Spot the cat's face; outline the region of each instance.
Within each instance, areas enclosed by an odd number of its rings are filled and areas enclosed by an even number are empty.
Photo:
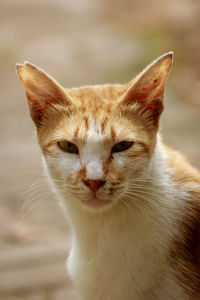
[[[89,210],[104,210],[129,197],[130,192],[143,176],[151,158],[155,145],[159,119],[163,106],[162,102],[164,87],[171,64],[171,54],[167,54],[153,64],[131,83],[123,85],[113,85],[82,87],[77,89],[63,89],[53,79],[37,68],[29,64],[18,65],[18,73],[25,87],[30,107],[31,115],[37,127],[38,138],[50,175],[63,199],[67,201],[75,202]]]
[[[113,89],[118,89],[114,86],[105,86],[107,87],[86,88],[81,89],[81,98],[83,103],[78,104],[78,100],[72,97],[77,92],[80,96],[80,89],[68,91],[73,103],[77,103],[76,109],[71,115],[67,117],[67,109],[62,111],[62,115],[58,115],[58,120],[53,124],[55,118],[55,114],[47,120],[45,128],[39,131],[39,141],[50,173],[59,189],[66,198],[73,198],[73,201],[78,201],[89,208],[93,207],[95,209],[112,204],[123,196],[129,190],[129,186],[147,166],[150,157],[154,148],[155,140],[156,127],[152,126],[145,126],[144,119],[135,117],[133,111],[131,114],[132,118],[121,111],[119,105],[116,104],[120,98],[121,93],[115,91],[115,97],[108,99],[104,95]],[[95,96],[96,93],[96,100],[95,105],[91,103]],[[123,86],[117,88],[123,90]]]

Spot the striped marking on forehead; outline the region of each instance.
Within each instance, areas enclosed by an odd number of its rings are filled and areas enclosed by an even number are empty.
[[[90,139],[92,137],[102,137],[103,133],[102,130],[102,126],[101,122],[96,121],[94,118],[91,118],[89,121],[88,139]]]
[[[75,128],[74,133],[74,138],[77,138],[79,134],[80,129],[80,125],[79,125]]]
[[[117,84],[111,85],[106,85],[84,86],[78,88],[68,89],[66,89],[66,90],[70,97],[71,97],[72,101],[81,113],[91,112],[92,113],[98,114],[98,111],[103,111],[106,113],[112,113],[113,108],[116,107],[117,104],[124,94],[127,89],[128,89],[129,85],[119,85]]]
[[[110,128],[111,138],[114,140],[116,136],[116,132],[114,126],[111,126]]]
[[[114,126],[111,125],[110,127],[109,122],[109,118],[110,117],[106,116],[103,117],[99,120],[94,117],[88,116],[84,116],[81,123],[76,126],[74,130],[74,138],[78,138],[80,134],[81,135],[84,135],[84,139],[86,139],[97,136],[109,135],[110,133],[110,136],[113,140],[116,136],[116,132]]]
[[[101,125],[102,134],[103,133],[105,133],[105,130],[108,123],[108,118],[109,120],[108,116],[104,116],[106,117],[102,120]]]
[[[92,138],[93,139],[101,140],[104,139],[110,139],[114,140],[116,137],[116,131],[115,126],[110,123],[110,118],[108,115],[104,115],[99,118],[97,118],[94,114],[92,115],[88,115],[82,116],[82,120],[77,124],[73,124],[75,125],[73,131],[73,137],[77,140],[79,139],[85,142]]]
[[[88,117],[84,117],[83,120],[86,132],[89,130],[89,118]]]
[[[91,119],[89,123],[88,139],[92,137],[96,137],[98,139],[105,139],[103,138],[115,140],[117,134],[114,126],[109,124],[109,117],[107,116],[100,121],[99,122],[94,119]]]

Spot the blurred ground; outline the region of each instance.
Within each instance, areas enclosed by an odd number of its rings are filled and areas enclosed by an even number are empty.
[[[0,118],[0,139],[1,143],[0,158],[0,294],[0,300],[73,300],[77,299],[72,285],[65,271],[65,263],[70,243],[70,231],[53,195],[49,191],[43,175],[39,149],[36,142],[33,125],[29,117],[27,105],[23,89],[15,73],[14,63],[27,60],[39,66],[51,74],[62,84],[67,87],[96,83],[113,82],[124,82],[129,80],[148,63],[158,56],[172,49],[175,53],[174,65],[168,85],[166,96],[166,109],[162,121],[162,130],[166,141],[174,147],[187,155],[194,165],[200,167],[200,140],[199,136],[200,120],[200,32],[200,1],[176,0],[164,2],[156,0],[145,1],[115,0],[106,1],[40,0],[0,0],[0,77],[1,95]]]

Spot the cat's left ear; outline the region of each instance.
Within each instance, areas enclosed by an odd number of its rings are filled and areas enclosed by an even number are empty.
[[[169,52],[160,57],[154,61],[145,69],[138,75],[134,81],[130,86],[124,96],[120,105],[122,107],[126,107],[130,109],[132,105],[136,104],[141,112],[146,112],[146,115],[149,115],[152,121],[157,125],[158,123],[159,117],[163,110],[163,105],[164,91],[166,83],[172,63],[173,53]]]

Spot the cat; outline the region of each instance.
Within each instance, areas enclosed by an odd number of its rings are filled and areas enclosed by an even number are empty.
[[[82,300],[173,300],[200,299],[200,173],[180,154],[163,143],[159,131],[159,120],[164,106],[163,101],[166,82],[172,65],[173,53],[169,52],[155,60],[130,82],[126,84],[111,84],[88,86],[77,88],[65,88],[39,68],[27,62],[17,65],[17,73],[23,84],[28,100],[31,115],[36,127],[38,140],[43,156],[44,163],[52,188],[56,191],[72,227],[73,241],[67,264],[68,271]]]

